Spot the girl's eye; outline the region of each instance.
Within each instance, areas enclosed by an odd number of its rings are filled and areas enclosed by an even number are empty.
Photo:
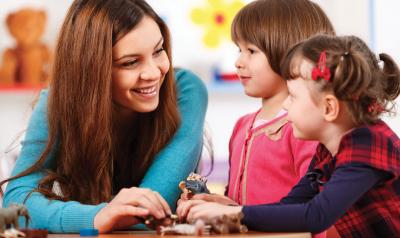
[[[250,48],[247,50],[251,53],[249,54],[254,54],[255,52],[255,50]]]

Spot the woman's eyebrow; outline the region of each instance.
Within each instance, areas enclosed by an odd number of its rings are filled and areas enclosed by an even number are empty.
[[[118,61],[124,58],[131,57],[137,57],[140,55],[138,54],[133,53],[131,54],[126,54],[117,59],[113,60],[115,61],[113,62]],[[154,48],[157,48],[161,43],[162,45],[163,40],[164,40],[162,36],[159,41],[156,44]]]
[[[157,43],[154,48],[156,48],[161,44],[162,44],[164,39],[162,36],[159,41]]]

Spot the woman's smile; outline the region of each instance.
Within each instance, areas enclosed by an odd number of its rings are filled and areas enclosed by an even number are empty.
[[[153,85],[148,87],[138,88],[130,89],[130,92],[136,95],[138,95],[147,98],[151,98],[157,95],[159,90],[159,89],[158,85]]]

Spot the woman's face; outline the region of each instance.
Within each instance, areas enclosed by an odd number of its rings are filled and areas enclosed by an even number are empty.
[[[169,69],[170,62],[166,53],[163,47],[164,40],[159,27],[154,20],[149,17],[145,16],[137,26],[136,26],[115,44],[113,48],[112,92],[113,101],[116,106],[117,111],[125,115],[130,115],[135,112],[150,112],[155,110],[159,103],[159,92],[165,76]]]

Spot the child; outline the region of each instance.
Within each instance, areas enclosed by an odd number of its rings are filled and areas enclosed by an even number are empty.
[[[279,64],[285,51],[291,46],[313,35],[320,33],[334,34],[334,30],[329,20],[319,6],[307,0],[294,1],[290,0],[258,0],[247,5],[238,12],[232,23],[232,38],[239,49],[240,53],[235,65],[245,92],[249,96],[261,99],[262,106],[258,111],[245,115],[237,121],[230,139],[229,148],[230,155],[229,160],[230,169],[229,174],[229,180],[226,193],[229,198],[219,195],[197,195],[192,199],[200,199],[227,204],[253,205],[266,203],[277,202],[290,191],[291,187],[305,174],[317,144],[316,142],[305,142],[294,138],[291,125],[287,119],[287,112],[282,108],[282,104],[288,93],[286,82],[279,73],[280,69]]]
[[[384,66],[379,66],[379,61],[362,40],[354,36],[340,37],[321,35],[299,44],[290,50],[282,65],[283,75],[288,79],[289,96],[283,104],[288,111],[288,118],[293,124],[294,134],[297,138],[309,140],[318,140],[320,143],[311,163],[307,174],[280,203],[254,206],[226,206],[213,203],[205,203],[191,208],[187,219],[208,218],[218,215],[243,212],[244,216],[243,223],[252,229],[267,231],[304,231],[319,232],[334,224],[342,237],[400,237],[400,139],[379,116],[384,112],[390,112],[390,104],[400,94],[400,70],[390,56],[383,54],[378,55]]]

